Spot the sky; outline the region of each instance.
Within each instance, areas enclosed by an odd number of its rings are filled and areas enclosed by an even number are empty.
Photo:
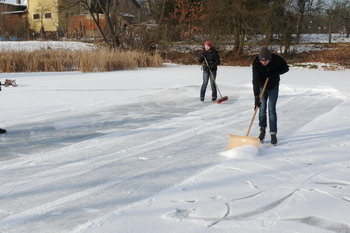
[[[311,233],[350,232],[350,161],[349,157],[350,139],[350,94],[350,70],[325,71],[320,63],[318,69],[291,67],[290,71],[282,76],[277,110],[278,114],[278,145],[274,147],[269,144],[270,137],[258,148],[246,146],[227,151],[228,134],[245,135],[253,112],[254,103],[250,67],[219,66],[217,81],[223,95],[227,95],[229,100],[220,104],[213,104],[210,100],[210,85],[207,90],[205,103],[199,102],[199,91],[202,80],[200,65],[187,66],[167,63],[163,67],[99,73],[62,72],[12,73],[1,74],[0,81],[15,80],[18,86],[2,87],[0,94],[1,103],[0,127],[8,130],[8,134],[0,135],[0,232],[12,233],[47,232],[135,233],[142,232],[156,233],[173,232],[205,233],[238,232],[277,233],[304,232]],[[259,135],[256,118],[250,136]]]

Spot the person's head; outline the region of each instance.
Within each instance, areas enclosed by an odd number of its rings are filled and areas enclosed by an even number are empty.
[[[207,50],[207,51],[211,49],[212,47],[212,42],[210,41],[206,41],[204,44],[205,50]]]
[[[268,48],[264,47],[262,47],[259,52],[259,59],[261,64],[265,66],[268,65],[271,59],[271,53]]]

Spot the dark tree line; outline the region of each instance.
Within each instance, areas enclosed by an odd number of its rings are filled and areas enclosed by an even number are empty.
[[[292,44],[299,44],[302,33],[328,33],[330,43],[332,33],[344,32],[349,38],[350,30],[350,0],[344,0],[146,0],[64,0],[66,9],[76,8],[86,14],[90,14],[101,36],[107,45],[114,47],[132,47],[136,40],[141,41],[146,49],[152,44],[166,43],[177,41],[184,41],[200,43],[207,39],[214,40],[217,45],[232,45],[233,53],[242,54],[248,40],[257,39],[258,43],[266,45],[275,44],[280,45],[287,54]],[[126,32],[121,14],[130,3],[137,4],[148,9],[147,22],[146,26],[131,27]],[[101,28],[101,14],[104,18],[105,27]]]
[[[162,6],[153,12],[159,12],[156,18],[159,18],[160,31],[164,39],[173,40],[182,36],[180,31],[190,26],[197,28],[196,34],[188,34],[193,41],[202,41],[206,38],[210,38],[220,44],[227,44],[232,43],[234,52],[239,54],[243,53],[243,48],[248,38],[260,38],[260,42],[266,45],[277,44],[284,48],[284,52],[288,53],[292,44],[300,42],[300,36],[304,33],[327,33],[331,36],[332,33],[338,32],[346,33],[349,38],[350,26],[350,0],[334,0],[330,1],[320,0],[212,0],[155,0],[153,7]],[[191,3],[200,2],[205,9],[197,12],[192,8],[184,8],[180,10],[176,8],[184,6],[184,2]],[[174,11],[181,12],[182,15],[187,15],[192,17],[192,21],[179,20],[179,18],[174,17]],[[173,34],[173,38],[168,36]]]

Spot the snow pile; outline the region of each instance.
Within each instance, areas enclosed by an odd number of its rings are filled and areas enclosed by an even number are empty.
[[[305,43],[328,43],[329,41],[329,34],[302,34],[300,40],[300,42]],[[331,35],[331,39],[332,43],[350,43],[350,37],[346,37],[346,34],[343,34],[335,33]]]
[[[258,149],[256,147],[252,146],[244,146],[233,149],[224,151],[219,154],[221,155],[229,158],[244,159],[253,159],[257,157],[259,153]]]

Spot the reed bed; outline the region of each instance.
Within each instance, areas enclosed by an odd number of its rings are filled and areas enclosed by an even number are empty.
[[[119,70],[134,69],[142,67],[161,67],[164,62],[159,54],[152,55],[148,53],[139,51],[126,51],[115,49],[109,49],[105,48],[97,50],[78,51],[64,50],[48,50],[26,51],[19,51],[0,52],[0,73],[21,72],[54,72],[70,71],[93,72],[99,72]]]

